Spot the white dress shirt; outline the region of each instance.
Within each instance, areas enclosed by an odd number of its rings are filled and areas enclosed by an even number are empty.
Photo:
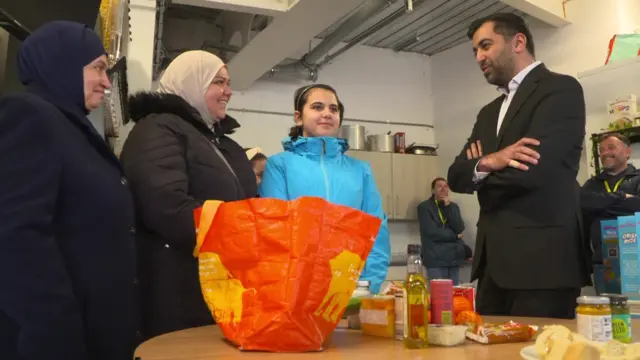
[[[505,116],[511,103],[511,102],[515,95],[519,86],[527,75],[536,67],[542,63],[540,61],[536,61],[522,70],[515,76],[512,79],[509,83],[507,89],[498,86],[498,91],[505,95],[500,109],[496,132],[496,136],[498,134]],[[481,172],[477,170],[477,163],[474,170],[473,181],[476,183],[480,181],[490,174],[488,172]]]

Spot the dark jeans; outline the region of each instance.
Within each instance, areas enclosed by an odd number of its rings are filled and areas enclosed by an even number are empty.
[[[459,266],[451,266],[447,267],[435,267],[427,268],[427,275],[429,279],[449,279],[453,281],[453,286],[459,285]]]

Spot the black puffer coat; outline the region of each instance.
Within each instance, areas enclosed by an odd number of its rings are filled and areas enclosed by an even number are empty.
[[[121,160],[133,191],[138,215],[137,241],[142,310],[142,331],[144,339],[169,332],[213,323],[213,319],[202,297],[198,274],[198,263],[192,254],[195,244],[195,235],[193,211],[206,200],[233,201],[253,197],[257,194],[255,175],[242,147],[226,135],[240,126],[232,117],[227,117],[215,125],[213,131],[207,127],[198,112],[180,97],[173,94],[141,93],[130,98],[131,119],[137,123],[130,133],[121,154]],[[235,176],[213,147],[218,148],[234,171]]]

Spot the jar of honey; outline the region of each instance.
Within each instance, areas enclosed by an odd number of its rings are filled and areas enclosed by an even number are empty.
[[[363,334],[390,338],[395,338],[395,298],[392,296],[377,296],[373,297],[363,298],[359,314],[362,332]]]
[[[576,309],[577,327],[578,332],[584,336],[589,340],[594,341],[604,342],[612,340],[612,312],[610,304],[610,300],[608,297],[586,296],[582,296],[577,298],[578,305]]]

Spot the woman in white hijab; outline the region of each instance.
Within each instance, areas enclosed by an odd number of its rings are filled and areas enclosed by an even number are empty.
[[[136,123],[123,148],[121,159],[136,202],[138,220],[136,237],[138,252],[139,279],[141,288],[142,334],[145,339],[172,331],[214,323],[212,317],[202,297],[199,282],[197,261],[192,255],[195,244],[193,210],[207,200],[234,201],[256,196],[257,190],[254,172],[242,148],[228,136],[240,125],[226,113],[226,106],[232,95],[227,67],[216,55],[202,51],[189,51],[180,55],[170,64],[161,78],[158,92],[142,92],[130,98],[130,116]]]

